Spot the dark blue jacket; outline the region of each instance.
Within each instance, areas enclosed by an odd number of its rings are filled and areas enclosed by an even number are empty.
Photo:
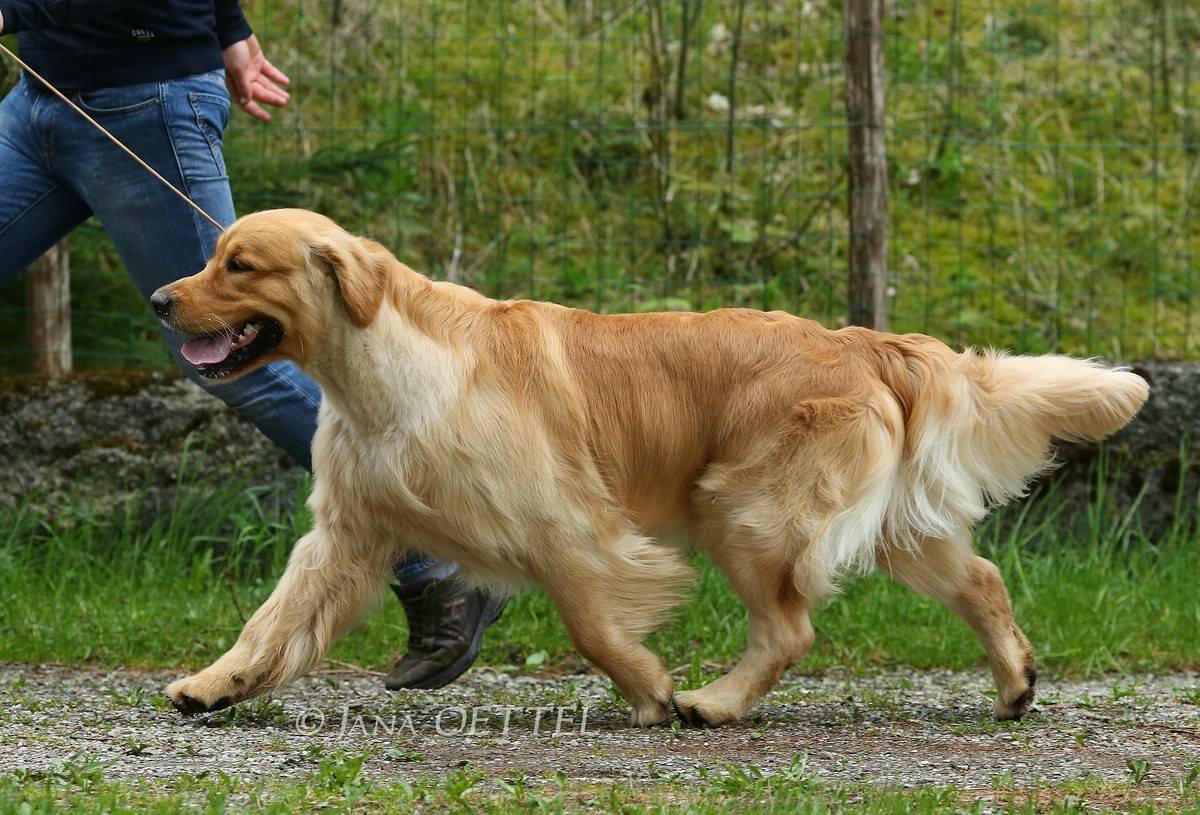
[[[251,35],[238,0],[5,0],[0,0],[4,34],[17,32],[21,57],[53,84],[64,89],[89,89],[170,80],[223,67],[222,49]]]

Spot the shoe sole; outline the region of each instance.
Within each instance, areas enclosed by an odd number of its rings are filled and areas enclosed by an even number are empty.
[[[487,628],[499,618],[507,603],[507,598],[489,597],[480,615],[478,624],[473,634],[470,646],[457,660],[437,674],[413,684],[395,685],[385,682],[386,689],[393,691],[409,689],[429,690],[441,688],[459,678],[472,664],[478,656],[483,636]]]

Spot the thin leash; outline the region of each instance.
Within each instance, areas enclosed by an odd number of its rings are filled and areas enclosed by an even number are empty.
[[[185,194],[156,171],[123,143],[22,60],[1,42],[0,49],[28,73],[34,77],[51,92],[91,124],[159,181],[194,209],[220,231],[224,233],[225,227]]]

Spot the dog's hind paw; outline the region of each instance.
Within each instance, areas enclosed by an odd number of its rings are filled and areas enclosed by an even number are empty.
[[[996,721],[1015,721],[1021,719],[1029,710],[1035,697],[1035,691],[1038,674],[1035,668],[1029,666],[1025,672],[1027,684],[1025,689],[1007,701],[1001,696],[997,696],[993,714]]]

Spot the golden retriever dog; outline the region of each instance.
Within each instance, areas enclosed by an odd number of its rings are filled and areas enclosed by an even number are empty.
[[[640,726],[666,722],[674,709],[686,723],[716,725],[738,720],[814,643],[810,613],[847,570],[880,568],[903,584],[944,602],[979,635],[997,687],[994,715],[1013,720],[1029,710],[1036,678],[1034,659],[996,566],[973,553],[971,531],[990,507],[1018,496],[1051,463],[1051,439],[1100,439],[1125,425],[1148,397],[1147,383],[1135,374],[1071,358],[954,351],[932,337],[847,328],[835,331],[786,313],[724,308],[713,312],[601,315],[544,302],[493,300],[462,286],[430,280],[406,267],[379,244],[348,234],[329,219],[306,211],[280,210],[248,215],[227,230],[205,269],[156,292],[153,303],[168,327],[192,336],[182,351],[208,378],[233,377],[272,360],[292,359],[321,385],[324,396],[314,446],[313,529],[297,542],[278,587],[245,626],[234,646],[211,666],[168,687],[169,698],[185,715],[216,710],[280,686],[314,668],[334,641],[352,626],[405,547],[459,562],[470,579],[501,590],[539,583],[550,594],[578,650],[616,683]],[[702,688],[674,694],[671,676],[642,641],[683,597],[692,576],[683,554],[658,539],[680,531],[721,569],[749,611],[749,644],[735,668]]]

